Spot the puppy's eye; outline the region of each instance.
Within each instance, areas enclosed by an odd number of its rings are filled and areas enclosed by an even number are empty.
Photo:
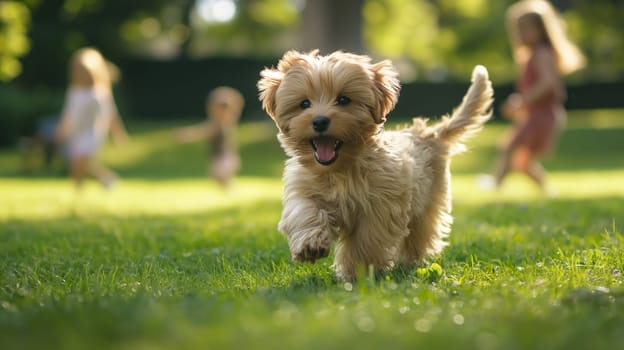
[[[306,99],[307,100],[302,101],[300,104],[300,108],[305,109],[309,108],[311,106],[311,102],[310,101]]]
[[[351,99],[345,96],[339,96],[336,101],[338,105],[346,105],[350,103],[351,101]]]

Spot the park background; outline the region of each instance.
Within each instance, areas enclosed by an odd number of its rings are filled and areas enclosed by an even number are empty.
[[[377,59],[391,59],[399,69],[403,86],[403,95],[390,119],[411,117],[415,114],[436,115],[445,114],[461,95],[475,63],[487,65],[497,90],[496,107],[512,89],[516,70],[512,61],[505,26],[504,11],[512,1],[464,0],[347,0],[343,1],[267,0],[138,0],[130,2],[119,0],[26,0],[18,2],[4,1],[0,11],[0,39],[3,43],[0,57],[0,145],[11,145],[20,135],[32,133],[38,118],[60,111],[67,81],[67,61],[72,52],[82,46],[95,46],[122,71],[122,78],[115,90],[122,115],[126,118],[166,119],[202,116],[206,92],[219,85],[230,85],[242,91],[248,104],[242,120],[263,118],[255,85],[261,68],[274,65],[285,50],[294,48],[305,51],[318,48],[324,53],[339,49],[368,54]],[[622,1],[560,0],[553,3],[562,12],[571,36],[588,57],[588,67],[568,79],[570,97],[567,104],[570,109],[623,108],[624,42],[624,11]]]
[[[51,348],[67,349],[242,348],[378,348],[547,349],[610,349],[624,347],[624,239],[622,232],[624,193],[624,0],[561,0],[552,2],[563,14],[572,38],[588,57],[588,67],[567,78],[569,122],[555,156],[544,161],[555,194],[546,198],[525,179],[513,175],[498,192],[482,192],[476,185],[477,174],[491,171],[499,141],[509,124],[499,118],[497,107],[513,89],[516,74],[503,21],[506,7],[514,1],[452,0],[28,0],[0,2],[0,310],[0,347],[10,349]],[[329,258],[314,265],[292,264],[285,239],[275,230],[281,209],[283,154],[275,137],[276,130],[258,102],[256,84],[261,69],[275,64],[285,49],[329,51],[342,49],[371,55],[375,60],[390,58],[399,69],[403,88],[398,105],[389,118],[391,128],[415,115],[438,116],[448,112],[459,102],[474,64],[487,65],[496,89],[494,118],[452,163],[455,224],[444,254],[417,268],[400,268],[379,277],[364,273],[356,284],[335,280]],[[77,196],[60,163],[50,170],[35,162],[26,164],[20,140],[34,132],[39,119],[60,112],[67,83],[67,60],[76,48],[94,45],[123,73],[114,93],[132,139],[125,145],[107,145],[99,158],[123,177],[116,188],[106,192],[93,181]],[[231,85],[244,93],[246,104],[238,137],[243,166],[230,191],[223,191],[206,176],[206,144],[177,144],[172,141],[173,128],[203,120],[206,93],[218,85]]]

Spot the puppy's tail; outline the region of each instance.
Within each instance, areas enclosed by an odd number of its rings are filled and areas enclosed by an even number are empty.
[[[460,152],[464,149],[461,143],[480,130],[486,121],[490,118],[492,113],[490,109],[493,99],[493,91],[491,83],[489,79],[487,69],[483,66],[479,65],[474,68],[472,74],[471,85],[463,99],[461,104],[455,109],[450,117],[444,117],[439,123],[434,126],[434,133],[438,139],[451,146],[451,153],[456,153]]]

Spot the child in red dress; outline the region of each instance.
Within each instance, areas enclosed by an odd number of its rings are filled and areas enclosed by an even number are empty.
[[[514,53],[514,58],[521,74],[517,86],[517,93],[510,95],[501,108],[503,116],[514,121],[515,127],[503,146],[499,159],[494,179],[495,186],[500,186],[506,175],[512,170],[520,171],[525,174],[537,184],[545,192],[545,174],[539,158],[552,152],[566,119],[563,103],[565,99],[565,89],[562,77],[583,67],[585,63],[584,57],[578,48],[568,40],[565,34],[563,24],[555,10],[546,0],[525,0],[512,5],[507,12],[508,29]]]

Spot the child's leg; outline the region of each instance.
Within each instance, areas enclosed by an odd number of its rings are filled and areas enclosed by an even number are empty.
[[[95,161],[90,161],[88,169],[89,173],[94,177],[105,187],[110,187],[117,179],[117,175],[111,170],[99,164]]]
[[[224,189],[230,186],[231,181],[235,174],[238,170],[240,166],[240,162],[239,157],[236,153],[232,152],[228,152],[224,154],[219,156],[218,156],[213,160],[213,164],[210,165],[211,169],[210,170],[211,174]]]
[[[545,178],[545,172],[543,167],[538,161],[534,160],[529,166],[527,169],[526,173],[529,177],[535,181],[542,191],[546,191]]]
[[[501,149],[497,163],[495,173],[495,181],[496,187],[500,187],[504,179],[509,173],[511,169],[511,162],[512,150],[513,150],[511,145],[506,145]]]
[[[545,190],[545,174],[542,165],[538,162],[536,157],[534,153],[527,147],[519,147],[516,151],[514,155],[513,164],[515,169],[524,173],[531,179],[539,186],[541,190]]]
[[[84,155],[80,155],[75,157],[70,160],[70,174],[74,182],[77,189],[81,188],[85,178],[88,174],[89,160],[90,162],[89,156]]]

